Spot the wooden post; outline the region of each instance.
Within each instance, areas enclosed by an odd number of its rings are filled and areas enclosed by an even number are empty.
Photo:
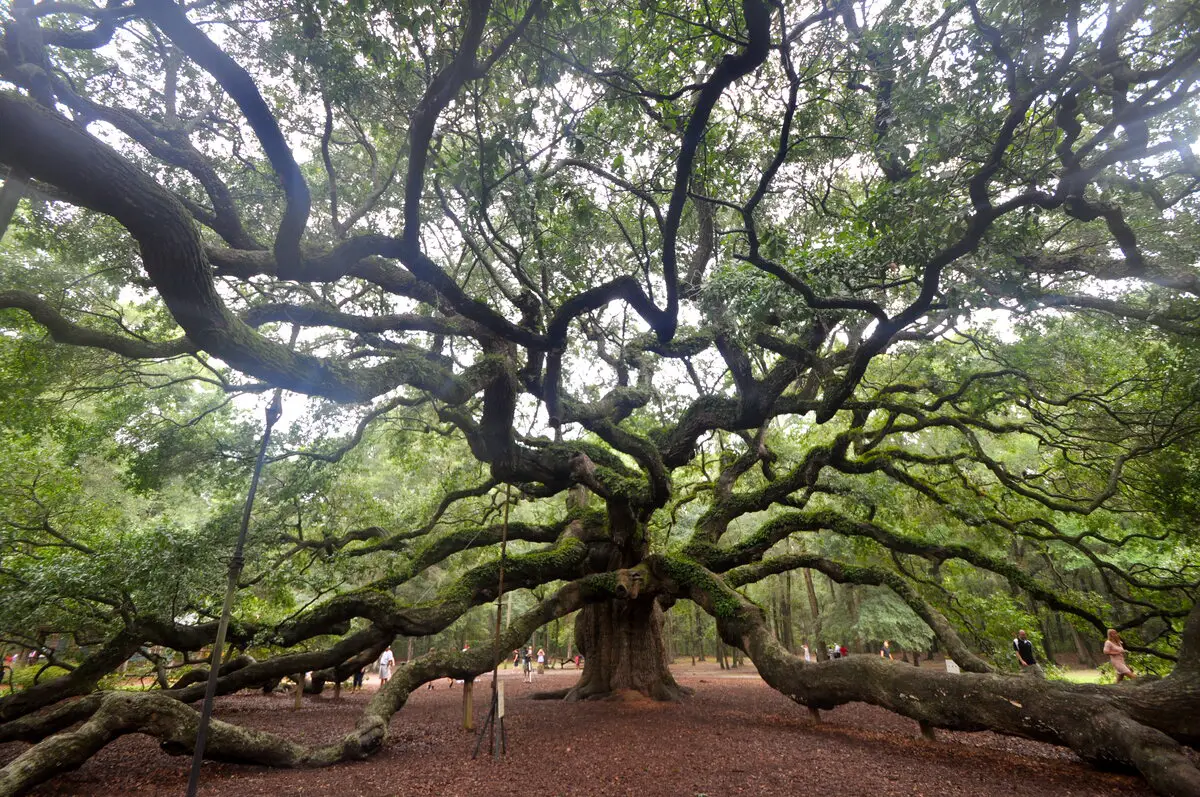
[[[474,731],[473,714],[473,694],[474,678],[469,678],[464,682],[463,697],[463,728],[468,731]]]

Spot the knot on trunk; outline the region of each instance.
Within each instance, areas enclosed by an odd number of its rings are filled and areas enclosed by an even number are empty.
[[[616,585],[613,593],[620,599],[636,599],[639,595],[644,584],[645,576],[640,570],[623,570],[616,573]]]

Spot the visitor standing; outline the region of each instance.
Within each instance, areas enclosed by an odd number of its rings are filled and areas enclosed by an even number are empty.
[[[544,673],[545,660],[546,656],[544,649],[539,648],[537,652],[537,671],[539,675],[545,674]]]
[[[391,648],[388,646],[380,657],[379,662],[380,684],[381,688],[385,685],[391,677],[395,661]]]
[[[361,667],[353,674],[353,682],[351,691],[356,691],[362,687],[365,675],[365,667]]]
[[[1116,672],[1116,682],[1120,683],[1125,677],[1134,678],[1135,674],[1127,665],[1124,658],[1126,651],[1119,635],[1115,629],[1107,629],[1107,638],[1104,644],[1103,652],[1109,659]]]
[[[811,652],[809,647],[806,643],[802,645],[803,657],[804,662],[812,662]]]
[[[890,644],[889,640],[884,640],[880,652],[880,657],[889,660],[894,660],[890,648]]]
[[[525,683],[532,683],[532,665],[531,665],[533,654],[531,646],[527,646],[522,653],[522,663],[524,678]]]
[[[1017,637],[1013,641],[1013,649],[1017,653],[1023,674],[1029,675],[1040,678],[1045,677],[1041,667],[1037,662],[1032,643],[1027,637],[1025,630],[1018,630]]]

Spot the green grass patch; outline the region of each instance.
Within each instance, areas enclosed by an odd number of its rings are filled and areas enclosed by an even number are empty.
[[[3,691],[8,692],[11,683],[17,691],[21,691],[34,685],[34,678],[41,669],[41,664],[19,666],[13,673],[7,666],[3,674]],[[55,666],[51,666],[39,675],[37,683],[43,683],[70,672],[66,669]]]
[[[1058,674],[1061,679],[1076,683],[1101,683],[1102,672],[1094,668],[1086,669],[1061,669]]]

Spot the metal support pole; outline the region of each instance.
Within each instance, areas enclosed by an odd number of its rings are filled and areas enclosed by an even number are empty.
[[[221,663],[222,651],[231,617],[233,602],[244,563],[243,552],[254,501],[273,426],[280,417],[282,409],[281,401],[282,389],[277,389],[266,411],[265,429],[253,471],[233,556],[230,560],[226,591],[221,615],[213,648],[207,685],[196,737],[195,748],[187,790],[187,797],[196,797],[207,736]]]

